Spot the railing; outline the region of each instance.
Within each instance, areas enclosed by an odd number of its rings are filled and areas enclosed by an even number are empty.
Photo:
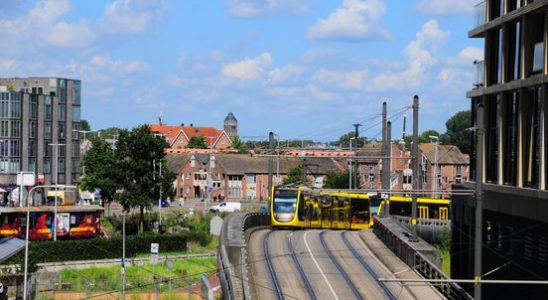
[[[475,20],[475,27],[478,27],[486,23],[486,1],[482,1],[474,6]]]
[[[247,273],[247,265],[246,231],[255,227],[270,225],[270,215],[258,213],[235,213],[228,217],[224,220],[220,238],[220,244],[218,254],[218,263],[221,285],[224,299],[250,299],[249,279]]]
[[[410,267],[414,269],[426,279],[450,279],[428,258],[417,250],[413,248],[411,244],[396,233],[391,230],[375,217],[374,233],[375,233],[391,251]],[[434,287],[448,299],[461,300],[469,300],[473,299],[465,290],[456,283],[448,283],[446,284],[435,284]]]
[[[473,63],[475,67],[475,73],[474,88],[479,88],[484,86],[484,62],[483,60],[477,61],[479,60],[475,60]]]

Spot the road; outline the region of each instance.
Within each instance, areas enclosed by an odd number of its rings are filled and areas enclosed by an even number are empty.
[[[354,231],[309,230],[301,231],[261,229],[253,232],[250,237],[248,245],[249,256],[250,290],[254,299],[409,299],[445,299],[436,290],[428,286],[421,285],[405,286],[399,283],[383,283],[377,278],[421,278],[402,262],[369,230]]]

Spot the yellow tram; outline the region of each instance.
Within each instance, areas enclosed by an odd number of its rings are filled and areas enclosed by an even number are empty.
[[[272,227],[320,228],[331,229],[362,229],[369,228],[372,224],[373,220],[371,217],[371,203],[367,194],[355,193],[337,190],[321,190],[304,187],[293,188],[275,187],[273,190],[270,204],[271,220]]]
[[[417,215],[419,219],[428,219],[449,220],[449,211],[451,204],[449,199],[427,198],[417,197]],[[395,196],[391,196],[389,199],[389,209],[391,215],[396,215],[410,217],[412,209],[412,201],[411,197]],[[383,214],[382,210],[386,209],[386,201],[381,201],[378,211],[379,216]]]

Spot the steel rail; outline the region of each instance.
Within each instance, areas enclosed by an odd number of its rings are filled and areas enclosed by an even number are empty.
[[[302,279],[306,289],[309,295],[310,299],[315,300],[317,300],[317,297],[312,286],[303,269],[294,250],[291,237],[292,237],[292,233],[288,236],[289,242],[289,247],[290,253],[294,263],[298,270]]]
[[[356,297],[358,299],[366,299],[360,293],[355,285],[352,281],[334,256],[329,249],[325,241],[325,237],[324,236],[326,232],[327,231],[322,231],[319,235],[321,244],[327,254],[337,269],[349,286]]]
[[[272,232],[273,231],[269,231],[265,236],[263,242],[263,251],[268,268],[269,271],[274,285],[278,300],[283,300],[285,299],[281,289],[277,275],[274,267],[270,258],[269,245],[268,241],[269,237]]]
[[[362,266],[366,271],[370,273],[370,274],[391,300],[397,300],[397,298],[390,290],[383,281],[381,281],[376,273],[371,267],[356,250],[350,243],[346,237],[347,231],[343,232],[342,237],[343,241],[347,247],[351,252],[355,258],[359,261]]]

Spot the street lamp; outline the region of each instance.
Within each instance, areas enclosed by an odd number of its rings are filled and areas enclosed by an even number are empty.
[[[54,224],[53,229],[54,227],[53,234],[53,240],[57,242],[57,221],[58,189],[57,190],[58,182],[58,168],[59,164],[57,156],[58,156],[58,149],[57,147],[65,146],[67,144],[56,143],[52,143],[48,145],[53,147],[55,167],[54,170],[55,172],[54,177],[55,181],[54,185],[55,189],[54,202],[54,218],[53,222]],[[65,173],[66,175],[66,171],[65,169]]]
[[[30,216],[30,201],[32,198],[32,194],[36,189],[41,188],[50,188],[54,187],[57,191],[58,188],[67,189],[76,189],[76,186],[70,185],[59,185],[55,185],[35,186],[30,189],[27,198],[27,208],[26,221],[25,246],[24,269],[24,277],[23,296],[23,300],[27,300],[27,292],[28,270],[28,252],[29,238]],[[54,227],[55,229],[56,225],[55,223]]]
[[[434,192],[434,197],[438,197],[439,182],[438,177],[438,156],[439,140],[439,136],[429,136],[429,138],[431,141],[435,141],[435,155],[434,162],[435,160],[434,180],[433,188]]]

